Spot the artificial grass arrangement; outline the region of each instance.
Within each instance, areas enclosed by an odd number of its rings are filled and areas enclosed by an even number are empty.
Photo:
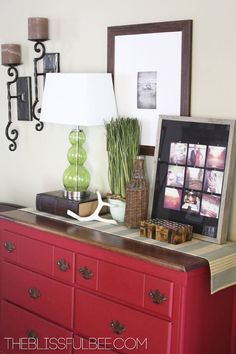
[[[138,154],[139,150],[140,138],[140,127],[139,122],[137,118],[129,118],[119,117],[121,118],[112,119],[109,123],[105,123],[107,141],[108,161],[108,176],[111,192],[113,197],[125,199],[126,193],[126,189],[127,185],[131,178],[133,171],[134,163],[135,159]]]

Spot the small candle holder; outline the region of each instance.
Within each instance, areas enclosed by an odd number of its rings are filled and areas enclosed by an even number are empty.
[[[44,81],[47,72],[60,72],[59,63],[59,53],[46,53],[46,49],[43,42],[47,41],[49,39],[48,32],[48,19],[40,17],[34,17],[32,18],[28,18],[28,39],[35,42],[34,47],[34,51],[39,55],[33,60],[34,66],[34,101],[32,107],[32,116],[37,122],[35,127],[37,131],[41,131],[45,125],[40,120],[41,107],[39,107],[39,78],[42,77]],[[43,69],[40,73],[39,67],[41,59],[43,62]],[[50,65],[46,66],[48,62]]]

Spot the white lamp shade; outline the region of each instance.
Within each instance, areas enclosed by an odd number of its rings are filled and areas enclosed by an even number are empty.
[[[103,125],[104,121],[108,121],[117,116],[117,111],[113,87],[111,74],[105,73],[48,73],[46,77],[45,85],[44,89],[40,119],[41,121],[59,124],[68,124],[82,126]]]

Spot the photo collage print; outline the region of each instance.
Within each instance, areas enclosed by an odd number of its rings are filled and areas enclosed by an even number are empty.
[[[170,143],[170,149],[167,174],[164,196],[164,208],[181,211],[188,211],[199,214],[202,216],[218,219],[220,206],[226,155],[226,147],[176,142]]]

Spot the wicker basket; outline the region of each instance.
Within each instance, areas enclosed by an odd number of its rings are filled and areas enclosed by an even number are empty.
[[[138,156],[135,161],[133,175],[127,187],[126,194],[126,199],[125,222],[125,226],[132,228],[136,228],[140,227],[140,223],[142,220],[146,220],[147,216],[148,200],[148,188],[147,183],[145,178],[144,167],[144,157]]]

